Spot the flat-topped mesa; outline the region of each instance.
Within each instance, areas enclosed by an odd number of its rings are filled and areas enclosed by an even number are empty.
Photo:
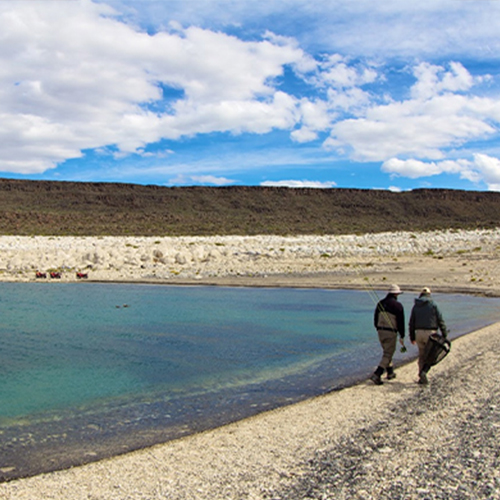
[[[114,235],[118,236],[137,235],[155,236],[194,235],[324,234],[375,233],[386,231],[427,231],[431,230],[489,228],[500,227],[500,193],[434,189],[421,189],[397,193],[383,190],[353,189],[324,189],[247,186],[213,187],[170,187],[127,184],[13,180],[0,178],[0,234],[23,235]]]

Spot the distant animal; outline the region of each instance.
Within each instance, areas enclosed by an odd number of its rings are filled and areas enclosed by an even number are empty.
[[[77,279],[86,279],[88,278],[88,274],[87,273],[77,272],[76,275]]]
[[[60,279],[61,277],[61,273],[59,272],[51,272],[50,275],[51,278],[54,279]]]
[[[39,279],[47,278],[47,275],[48,274],[37,271],[36,274],[36,278]]]

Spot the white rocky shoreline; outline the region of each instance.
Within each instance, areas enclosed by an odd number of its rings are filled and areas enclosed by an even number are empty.
[[[332,236],[224,236],[202,237],[94,237],[0,236],[0,281],[32,281],[37,271],[44,273],[58,271],[62,280],[74,281],[77,272],[86,273],[89,279],[99,281],[156,281],[166,282],[179,279],[196,280],[234,276],[251,276],[335,272],[348,267],[351,262],[375,268],[400,258],[431,258],[436,259],[469,255],[497,255],[500,248],[500,229],[485,230],[457,230],[416,233],[404,232]]]
[[[463,499],[500,500],[500,465],[497,446],[500,439],[500,322],[454,340],[450,354],[431,371],[429,386],[418,386],[416,362],[397,368],[397,379],[377,387],[370,381],[215,429],[157,446],[75,468],[0,484],[0,500],[145,500],[206,500],[402,499]],[[429,285],[433,291],[464,292],[500,296],[500,229],[469,231],[446,231],[335,236],[290,236],[150,238],[126,237],[32,237],[0,236],[0,281],[34,281],[36,271],[61,270],[61,281],[75,281],[77,271],[88,272],[88,281],[106,281],[263,286],[366,287],[397,283],[406,291]],[[379,345],[374,332],[374,347]]]

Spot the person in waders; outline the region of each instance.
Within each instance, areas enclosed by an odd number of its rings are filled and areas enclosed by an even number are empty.
[[[446,338],[448,334],[448,330],[446,326],[442,315],[437,305],[431,297],[431,291],[428,287],[424,287],[415,302],[411,312],[409,324],[409,330],[410,340],[412,344],[417,344],[419,352],[418,364],[419,372],[419,378],[418,383],[424,385],[428,384],[427,374],[431,366],[426,363],[426,347],[430,336],[436,334],[439,328],[443,337]]]
[[[383,352],[381,360],[377,368],[370,378],[376,385],[383,385],[381,378],[385,370],[386,371],[388,380],[395,378],[394,368],[392,363],[392,359],[396,348],[398,333],[400,338],[400,343],[404,348],[405,325],[404,310],[403,306],[398,300],[398,296],[403,293],[398,285],[391,285],[386,297],[378,302],[374,314],[374,325],[377,331],[379,339]]]

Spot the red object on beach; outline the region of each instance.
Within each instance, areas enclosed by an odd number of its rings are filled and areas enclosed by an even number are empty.
[[[37,271],[36,274],[36,278],[39,279],[43,278],[47,278],[47,274],[45,273],[44,273]]]
[[[54,279],[54,278],[59,279],[61,278],[61,273],[59,272],[51,272],[50,275],[50,277]]]
[[[86,273],[77,272],[76,275],[77,278],[80,279],[86,279],[88,278],[88,274]]]

